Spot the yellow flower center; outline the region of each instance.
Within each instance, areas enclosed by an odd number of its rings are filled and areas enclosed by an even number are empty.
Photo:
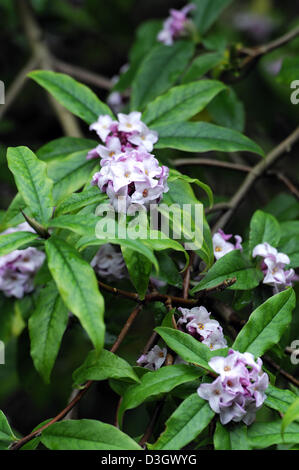
[[[204,324],[202,323],[198,323],[197,325],[201,331],[202,330],[204,329]]]
[[[222,250],[223,249],[219,246],[216,246],[215,249],[216,252],[221,252]]]

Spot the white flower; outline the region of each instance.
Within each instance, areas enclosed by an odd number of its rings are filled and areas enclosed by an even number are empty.
[[[117,122],[112,120],[111,116],[107,115],[100,115],[97,121],[94,123],[90,125],[89,129],[92,130],[96,131],[99,136],[104,143],[111,131],[111,127],[113,124],[117,124]]]

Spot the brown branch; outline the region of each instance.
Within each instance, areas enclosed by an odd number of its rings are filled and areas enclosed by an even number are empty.
[[[290,382],[299,387],[299,380],[298,380],[289,373],[283,369],[277,364],[268,356],[263,356],[263,359],[271,366],[278,371],[279,374],[283,376]]]
[[[299,28],[297,25],[293,30],[274,40],[266,44],[258,46],[254,48],[242,48],[234,51],[236,56],[235,61],[239,60],[240,61],[235,68],[232,65],[232,70],[226,71],[221,75],[221,79],[229,83],[234,83],[244,78],[256,65],[263,56],[283,46],[291,41],[296,38],[299,34]]]
[[[75,65],[69,64],[54,57],[52,61],[54,67],[57,71],[69,74],[75,78],[84,82],[88,84],[93,85],[102,89],[109,90],[113,87],[113,83],[108,79],[93,72],[84,69]]]
[[[83,388],[79,390],[75,396],[65,408],[55,417],[52,420],[33,432],[17,441],[11,445],[10,450],[17,450],[19,449],[34,438],[40,435],[42,431],[49,427],[51,425],[63,419],[74,407],[82,398],[86,393],[94,382],[93,380],[89,380],[84,386]],[[142,308],[143,306],[137,305],[129,317],[121,331],[117,339],[109,351],[115,353],[120,346],[131,326],[136,317]]]
[[[165,294],[161,294],[157,292],[147,294],[143,300],[141,300],[138,294],[131,292],[115,288],[108,285],[98,280],[99,287],[108,292],[114,295],[123,297],[132,300],[141,304],[146,304],[150,302],[160,301],[166,304],[170,301],[173,306],[178,306],[182,305],[188,307],[192,307],[196,306],[199,302],[201,297],[208,294],[215,292],[221,291],[229,287],[236,282],[236,278],[227,279],[213,287],[205,289],[197,293],[198,299],[187,299],[180,297],[173,296]]]
[[[38,59],[34,54],[24,67],[18,74],[5,95],[5,104],[1,105],[0,110],[0,119],[2,118],[19,94],[23,88],[25,84],[27,78],[27,74],[33,70],[38,64]]]
[[[229,162],[216,160],[200,158],[183,158],[181,159],[176,159],[172,162],[174,166],[178,167],[182,166],[191,165],[197,165],[217,167],[234,170],[248,172],[252,169],[250,166],[248,166],[236,163],[231,163]]]
[[[36,60],[35,66],[39,66],[45,70],[49,70],[53,69],[52,62],[53,61],[52,56],[46,44],[43,39],[43,33],[34,17],[32,10],[27,0],[17,0],[17,5],[20,19],[33,56]],[[61,105],[50,95],[49,99],[52,107],[61,125],[66,136],[82,137],[81,130],[75,117]]]
[[[187,269],[185,270],[183,284],[183,297],[184,299],[188,299],[189,294],[190,280],[191,272],[193,267],[193,263],[194,257],[195,256],[194,252],[191,252]]]
[[[152,434],[156,423],[156,421],[164,404],[165,400],[164,398],[163,400],[159,401],[155,408],[154,412],[149,424],[143,436],[139,442],[140,447],[145,447],[146,441],[147,443]]]
[[[292,146],[299,138],[299,127],[297,127],[296,130],[281,143],[275,148],[263,159],[256,165],[253,167],[238,190],[232,198],[229,203],[230,207],[227,211],[217,222],[213,228],[213,232],[216,232],[219,228],[223,228],[230,220],[233,215],[243,200],[258,178],[260,178],[269,168],[275,164],[277,160],[290,150]]]
[[[254,48],[245,48],[241,49],[241,52],[246,54],[250,58],[255,58],[260,57],[273,51],[276,49],[281,47],[288,43],[294,39],[299,35],[299,25],[292,30],[280,37],[266,44],[258,46]]]

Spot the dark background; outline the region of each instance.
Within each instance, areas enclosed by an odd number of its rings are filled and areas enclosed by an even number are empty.
[[[43,33],[43,39],[54,56],[64,61],[109,78],[117,74],[121,66],[127,62],[129,49],[133,43],[136,29],[143,21],[154,18],[165,19],[171,6],[180,8],[186,4],[182,0],[33,0],[32,5],[35,17]],[[22,433],[26,433],[45,418],[54,415],[65,403],[71,391],[71,371],[80,364],[89,347],[88,339],[76,324],[71,334],[67,331],[53,377],[53,383],[49,386],[44,385],[33,368],[29,352],[28,334],[22,332],[18,348],[14,342],[7,352],[7,367],[0,371],[0,407],[8,416],[13,426]],[[15,193],[15,186],[6,164],[6,150],[8,146],[26,145],[34,151],[47,142],[63,135],[62,129],[42,89],[30,79],[0,121],[0,208],[5,210]],[[235,87],[238,97],[244,102],[246,113],[245,134],[255,140],[267,151],[284,139],[298,124],[299,106],[290,105],[289,94],[275,85],[275,78],[265,74],[265,65],[263,61],[248,77]],[[283,34],[298,20],[299,2],[292,0],[253,0],[249,1],[235,1],[224,13],[216,29],[232,41],[251,46],[270,40]],[[1,39],[0,62],[0,79],[4,81],[7,91],[29,59],[31,50],[18,13],[17,2],[10,0],[0,0],[0,23]],[[80,402],[79,416],[113,422],[113,412],[116,406],[116,397],[107,384],[100,383]],[[195,169],[186,167],[186,173],[200,178],[210,184],[217,197],[221,198],[231,195],[244,176],[232,172],[215,169]],[[267,178],[257,184],[236,219],[240,227],[240,219],[244,218],[244,226],[248,225],[249,216],[256,208],[265,206],[269,200],[280,192],[285,192],[285,187],[275,179]],[[255,26],[246,32],[240,31],[236,22],[236,15],[241,12],[258,14],[274,23],[272,30],[261,35]],[[150,330],[144,326],[148,319],[146,310],[130,336],[130,347],[125,343],[122,350],[127,357],[136,360],[131,352],[143,346],[139,334]],[[291,151],[278,167],[294,181],[298,172],[298,146],[296,151]],[[128,311],[127,303],[109,299],[111,310],[115,304],[116,311]],[[108,92],[100,88],[92,87],[102,100],[106,100]],[[244,155],[245,163],[256,164],[258,156]],[[112,327],[117,333],[121,324],[118,320],[121,312],[115,318]],[[90,137],[87,126],[81,123],[80,127],[85,136]],[[133,411],[127,425],[136,427]],[[299,44],[297,39],[290,48],[290,54]],[[23,328],[21,323],[16,322],[16,332]],[[273,61],[280,57],[280,50],[273,55]],[[173,152],[174,156],[181,157],[183,153]],[[76,346],[79,342],[83,346],[78,350]]]

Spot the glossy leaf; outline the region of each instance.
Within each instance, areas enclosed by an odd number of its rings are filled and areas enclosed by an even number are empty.
[[[78,385],[82,384],[89,380],[101,381],[110,378],[131,382],[139,382],[139,378],[135,373],[133,369],[125,360],[109,351],[103,349],[99,355],[95,351],[91,351],[82,365],[73,373],[74,387],[78,387]]]
[[[116,450],[143,450],[134,440],[114,426],[94,420],[84,419],[78,420],[71,420],[59,422],[52,425],[47,428],[42,432],[41,441],[48,449],[53,450]]]
[[[255,153],[263,156],[264,152],[259,146],[247,137],[237,131],[205,122],[181,122],[169,124],[159,124],[151,126],[159,133],[159,140],[156,145],[156,148],[171,148],[188,152],[200,152],[217,151],[230,152],[245,151]]]
[[[68,309],[64,304],[54,282],[50,282],[45,288],[41,290],[38,298],[36,307],[29,320],[29,329],[31,344],[31,355],[35,366],[47,384],[50,380],[50,375],[59,350],[61,341],[67,325],[68,319]]]
[[[178,86],[171,89],[165,94],[156,98],[153,102],[149,103],[143,115],[143,120],[147,125],[152,126],[163,123],[178,122],[187,120],[204,109],[211,100],[218,94],[225,89],[225,85],[219,81],[213,80],[200,80],[200,81]]]
[[[97,279],[93,270],[89,264],[84,261],[76,250],[62,239],[52,236],[46,243],[46,250],[49,268],[64,302],[71,312],[78,317],[83,327],[89,335],[98,353],[102,348],[104,343],[104,334],[105,328],[103,319],[104,311],[104,300],[98,289]]]
[[[174,388],[180,384],[195,380],[202,375],[202,371],[198,368],[191,366],[179,364],[181,365],[174,365],[163,367],[155,371],[145,373],[141,379],[140,384],[132,385],[127,389],[123,397],[119,410],[119,420],[121,423],[124,412],[127,410],[138,407],[140,404],[149,399],[153,399],[160,395],[169,392]]]
[[[10,234],[0,235],[0,256],[2,256],[20,248],[25,245],[35,240],[39,235],[29,232],[15,232]]]
[[[150,51],[141,64],[132,85],[131,110],[143,110],[145,105],[169,89],[176,81],[182,73],[192,55],[194,50],[194,46],[191,42],[183,41],[178,41],[171,47],[163,45],[158,45]]]
[[[98,99],[91,89],[75,80],[71,77],[67,75],[50,71],[38,70],[29,73],[28,76],[34,80],[51,94],[64,106],[72,113],[79,117],[89,124],[94,122],[98,119],[99,115],[107,114],[113,116],[113,115],[109,107]]]
[[[275,247],[278,245],[280,238],[280,227],[278,222],[275,217],[260,210],[257,210],[254,214],[251,220],[250,225],[249,246],[251,253],[256,245],[266,242]]]
[[[191,395],[183,401],[166,422],[166,428],[155,444],[151,446],[151,450],[179,450],[195,439],[208,425],[213,418],[214,414],[207,401],[200,398],[197,393]]]
[[[263,277],[262,271],[251,265],[249,261],[245,258],[239,250],[235,250],[228,253],[217,261],[212,267],[201,281],[191,291],[192,295],[201,290],[211,288],[228,279],[236,278],[238,280],[228,289],[237,290],[246,290],[251,289],[257,286]]]
[[[47,167],[45,163],[40,161],[30,149],[26,147],[12,147],[8,149],[7,155],[8,165],[14,176],[18,190],[26,204],[30,207],[33,217],[37,219],[38,222],[45,223],[48,221],[52,214],[53,208],[53,200],[52,196],[53,182],[47,175]]]
[[[163,339],[170,348],[174,351],[183,359],[187,362],[197,365],[209,371],[212,370],[208,364],[209,360],[215,355],[226,356],[227,352],[227,349],[223,349],[214,351],[211,351],[209,347],[195,339],[191,335],[175,329],[164,327],[157,327],[155,330]]]
[[[232,348],[241,352],[251,352],[255,357],[259,357],[275,344],[277,344],[286,328],[290,323],[292,319],[292,311],[295,306],[295,295],[293,290],[290,288],[271,297],[261,305],[250,315],[249,319],[238,335],[232,347]]]

